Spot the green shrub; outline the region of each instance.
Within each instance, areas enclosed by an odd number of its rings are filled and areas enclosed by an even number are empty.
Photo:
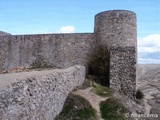
[[[141,100],[142,99],[144,98],[144,94],[139,90],[137,90],[136,93],[136,98]]]
[[[68,98],[67,98],[63,107],[63,109],[61,113],[57,116],[56,116],[55,120],[97,120],[96,110],[92,108],[92,107],[88,101],[84,98],[78,95],[75,95],[70,93],[68,96]]]
[[[111,88],[101,86],[97,85],[94,85],[93,83],[93,92],[98,95],[103,97],[110,96],[114,93],[114,90]]]
[[[105,46],[102,45],[98,46],[96,50],[94,52],[90,58],[89,63],[89,74],[94,75],[98,77],[100,81],[100,84],[105,86],[109,86],[109,55],[108,48]]]
[[[119,101],[113,98],[111,98],[107,99],[107,100],[100,103],[100,107],[101,115],[104,120],[125,120],[125,116],[124,115],[127,111]]]
[[[44,58],[45,57],[39,56],[37,58],[30,66],[31,69],[44,68],[52,68],[53,66],[54,65],[50,64],[47,62],[46,61]]]

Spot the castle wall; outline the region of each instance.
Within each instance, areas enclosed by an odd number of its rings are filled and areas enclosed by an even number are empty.
[[[74,34],[51,34],[31,35],[22,35],[4,36],[0,36],[0,71],[2,71],[10,69],[19,66],[25,67],[29,67],[37,58],[39,56],[43,57],[47,62],[53,64],[53,66],[62,68],[63,67],[67,67],[76,64],[86,65],[91,52],[93,51],[95,45],[95,41],[92,33],[78,33]]]
[[[110,52],[110,74],[111,86],[116,89],[121,91],[125,91],[129,90],[129,94],[125,93],[130,97],[135,92],[136,86],[135,88],[136,82],[136,73],[135,66],[137,59],[137,42],[136,19],[136,15],[134,12],[125,10],[113,10],[111,11],[107,11],[99,13],[95,17],[94,33],[86,33],[64,34],[53,34],[31,35],[13,35],[0,36],[0,71],[8,70],[17,66],[28,67],[36,60],[39,56],[44,58],[47,63],[51,63],[56,67],[62,68],[74,65],[74,64],[87,65],[92,52],[94,52],[96,46],[102,44],[108,47],[108,49]],[[121,71],[124,75],[122,77]],[[133,76],[131,79],[131,73]]]
[[[128,47],[114,47],[110,48],[110,87],[113,88],[118,91],[122,92],[132,99],[135,99],[136,91],[136,60],[135,51],[136,51],[135,47],[130,47],[126,46]]]
[[[63,107],[63,105],[70,91],[71,91],[77,86],[81,85],[83,82],[85,78],[85,67],[77,65],[63,70],[56,69],[56,70],[35,71],[29,72],[5,74],[4,74],[0,76],[0,120],[54,120],[55,116],[59,114],[61,111]]]

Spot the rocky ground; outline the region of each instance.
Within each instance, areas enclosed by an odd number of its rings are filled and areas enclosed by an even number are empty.
[[[157,118],[157,120],[159,120],[160,118],[160,65],[139,65],[137,68],[137,83],[138,89],[140,89],[144,94],[144,104],[147,114],[158,114],[159,118]],[[154,120],[156,120],[156,119],[155,117]],[[154,118],[150,118],[152,119]]]
[[[151,114],[158,115],[158,117],[136,118],[133,119],[142,120],[160,120],[160,65],[155,65],[151,64],[153,65],[138,65],[137,70],[137,88],[142,91],[144,95],[144,99],[140,101],[140,103],[135,104],[133,101],[128,99],[124,96],[122,96],[118,93],[114,93],[113,96],[123,103],[124,106],[128,109],[130,113],[133,113],[139,111],[138,113],[146,114],[147,115]],[[109,97],[104,97],[97,98],[97,95],[96,95],[89,91],[90,88],[89,88],[85,90],[81,90],[74,92],[77,94],[82,96],[88,100],[92,106],[97,112],[99,112],[99,107],[98,103],[103,100],[101,99],[106,99]],[[100,120],[100,114],[98,113],[98,116]]]
[[[121,101],[122,101],[123,105],[129,110],[130,110],[130,113],[133,113],[135,111],[142,111],[147,114],[158,114],[159,117],[155,117],[145,118],[142,120],[160,120],[160,65],[155,65],[151,64],[153,65],[138,65],[137,68],[137,88],[143,92],[144,96],[144,98],[139,105],[134,103],[133,101],[127,100],[128,99],[124,97],[126,96],[122,96],[118,93],[115,93],[113,96],[117,99]],[[88,88],[83,90],[74,91],[76,92],[73,93],[81,96],[88,100],[91,105],[97,112],[98,118],[99,120],[102,119],[100,114],[99,105],[100,102],[105,100],[109,98],[107,97],[102,97],[98,96],[91,91],[91,87]],[[29,69],[21,67],[17,67],[7,71],[1,72],[0,74],[12,73],[25,71],[26,72],[30,71],[35,70],[35,69]],[[43,69],[36,69],[37,70],[35,71],[40,71]]]

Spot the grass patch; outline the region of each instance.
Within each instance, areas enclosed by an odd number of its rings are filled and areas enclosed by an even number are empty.
[[[125,116],[124,115],[127,111],[120,102],[115,99],[111,97],[112,98],[107,99],[107,100],[100,103],[100,107],[101,115],[104,120],[126,120]]]
[[[110,88],[102,86],[96,85],[93,83],[92,86],[93,88],[93,92],[98,95],[103,97],[110,96],[114,93],[114,90]]]
[[[73,118],[76,120],[76,119],[79,120],[90,120],[88,119],[92,120],[92,119],[96,120],[98,118],[95,118],[96,111],[94,110],[92,109],[94,108],[87,108],[79,110],[78,110],[74,113]]]
[[[63,107],[63,109],[61,113],[54,119],[56,120],[97,120],[96,112],[92,107],[88,101],[84,98],[78,95],[70,94],[69,94],[68,98],[67,98]]]

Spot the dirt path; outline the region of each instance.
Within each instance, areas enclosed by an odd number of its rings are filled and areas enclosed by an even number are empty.
[[[101,117],[99,104],[100,104],[101,101],[104,101],[110,97],[101,97],[97,95],[92,92],[91,91],[92,87],[89,87],[89,88],[82,90],[78,90],[73,92],[73,94],[79,95],[83,97],[88,100],[93,108],[97,111],[98,119],[99,120],[103,120]]]

